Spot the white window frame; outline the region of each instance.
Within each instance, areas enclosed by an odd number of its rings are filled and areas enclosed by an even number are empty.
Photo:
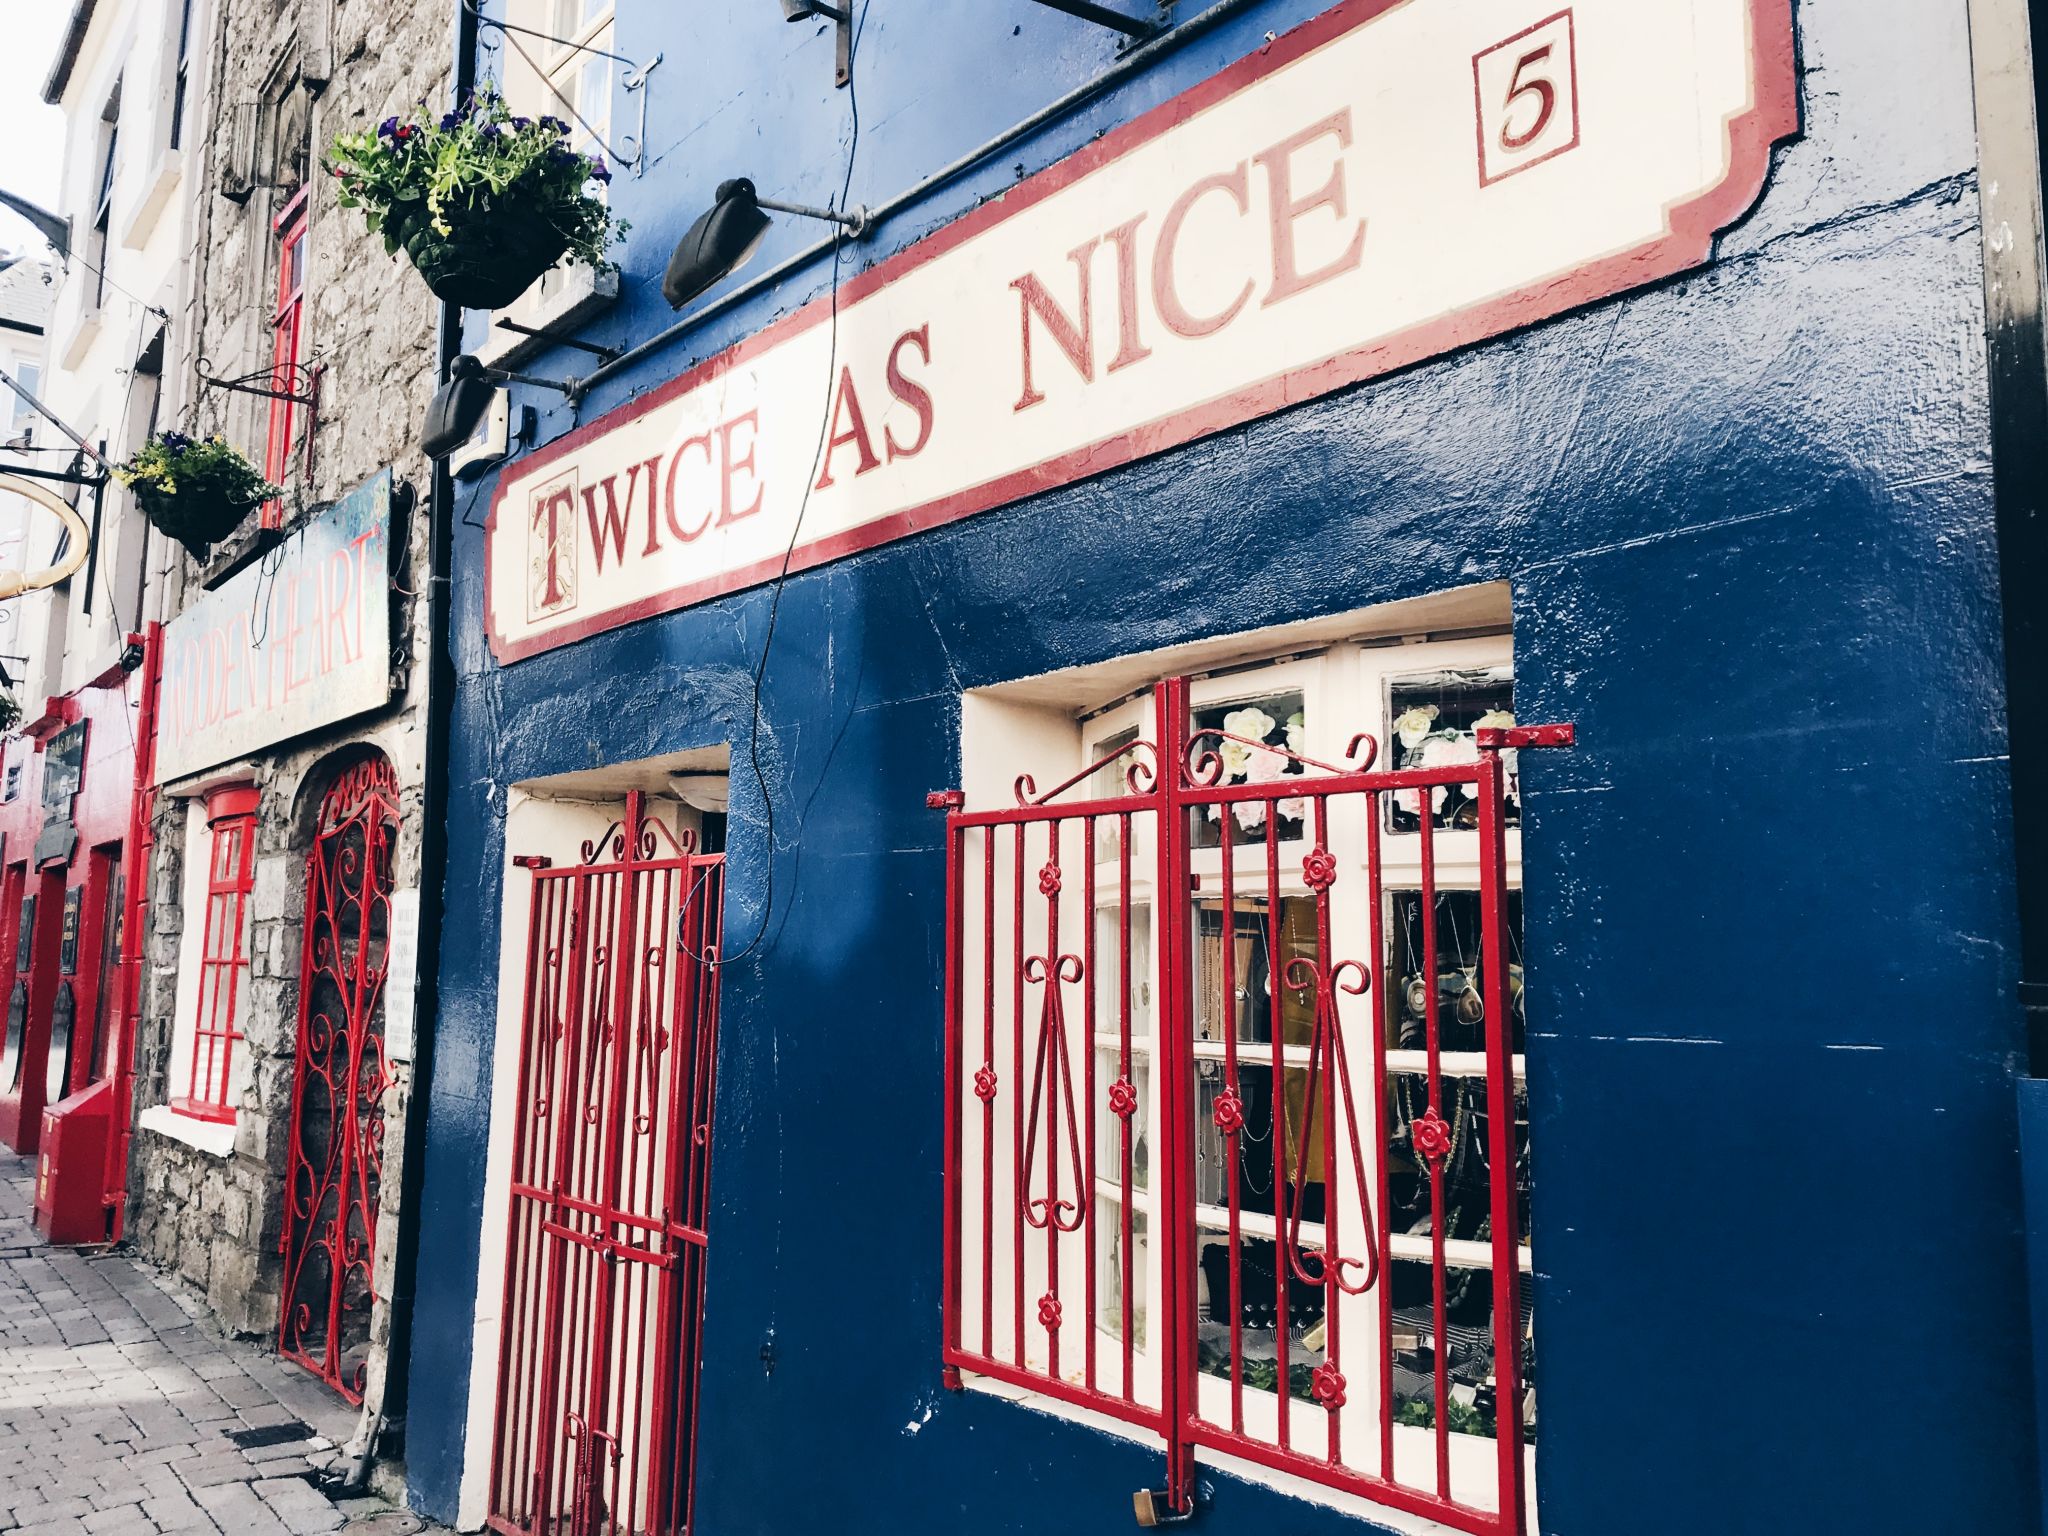
[[[1393,768],[1392,688],[1419,675],[1513,668],[1512,636],[1504,630],[1470,636],[1334,642],[1291,653],[1251,637],[1236,656],[1205,646],[1204,670],[1178,669],[1162,657],[1155,678],[1191,671],[1189,706],[1197,718],[1224,704],[1251,704],[1299,691],[1305,716],[1300,755],[1341,766],[1352,737],[1363,730],[1379,745],[1374,769]],[[1028,767],[1041,788],[1062,782],[1115,749],[1119,737],[1133,729],[1146,741],[1156,736],[1153,682],[1090,712],[1084,671],[1062,709],[1047,680],[1033,683],[1027,718],[1015,706],[963,711],[962,754],[968,809],[1009,803],[1009,778]],[[1132,1373],[1137,1400],[1157,1403],[1165,1343],[1155,1322],[1163,1308],[1162,1277],[1149,1246],[1159,1232],[1156,1129],[1163,1115],[1155,1055],[1157,1008],[1133,1006],[1132,1079],[1151,1144],[1147,1179],[1133,1188],[1133,1216],[1148,1233],[1138,1266],[1144,1289]],[[1113,1154],[1097,1144],[1097,1358],[1098,1390],[1117,1396],[1124,1388],[1110,1244],[1120,1232],[1121,1189]],[[1361,879],[1338,879],[1330,893],[1333,931],[1366,931],[1364,804],[1331,804],[1329,846]],[[1155,905],[1156,846],[1142,821],[1133,827],[1131,869],[1134,965],[1155,1000],[1162,984]],[[1396,903],[1420,887],[1420,831],[1395,832],[1382,822],[1380,844],[1383,933],[1391,952]],[[1453,1433],[1453,1495],[1466,1503],[1488,1505],[1496,1492],[1495,1441]],[[1121,1044],[1113,976],[1096,996],[1096,1134],[1118,1124],[1104,1101]],[[1434,879],[1439,894],[1479,889],[1478,832],[1437,829]],[[1417,1530],[1442,1528],[1300,1478],[1226,1458],[1234,1468],[1318,1502],[1362,1510]],[[1346,1363],[1355,1380],[1344,1418],[1347,1442],[1362,1443],[1377,1433],[1378,1362],[1367,1355]],[[1424,1482],[1434,1453],[1431,1432],[1397,1425],[1397,1468],[1404,1481]],[[1301,865],[1311,838],[1296,834],[1279,839],[1279,897],[1310,900]],[[1094,851],[1096,912],[1118,914],[1120,862],[1100,841]],[[1243,1400],[1247,1430],[1269,1437],[1278,1425],[1278,1394],[1245,1384]],[[1370,1336],[1377,1328],[1378,1288],[1341,1302],[1340,1326],[1353,1338]],[[969,1113],[960,1169],[962,1213],[979,1211],[981,1167]],[[1262,850],[1238,843],[1234,883],[1241,905],[1265,885]],[[1229,1422],[1229,1379],[1203,1372],[1200,1410],[1210,1422]],[[1447,1240],[1447,1268],[1491,1271],[1490,1243]],[[1126,756],[1065,798],[1108,798],[1124,793],[1120,777],[1135,759]],[[970,1384],[1065,1415],[1084,1413],[1030,1390],[968,1377]],[[1221,891],[1221,851],[1196,847],[1189,858],[1202,890]],[[1504,834],[1507,889],[1522,887],[1522,837],[1518,826]],[[1244,1237],[1274,1239],[1280,1217],[1239,1210],[1239,1230]],[[1484,1052],[1440,1057],[1446,1077],[1485,1075]],[[1395,1233],[1392,1259],[1429,1261],[1430,1239]],[[1427,1070],[1423,1052],[1389,1051],[1389,1072]],[[1228,1224],[1226,1206],[1197,1207],[1197,1228],[1220,1231]],[[1221,1036],[1192,1045],[1196,1062],[1224,1060]],[[1259,1066],[1272,1046],[1239,1040],[1239,1063]],[[1138,910],[1151,915],[1152,942],[1138,963]],[[971,1307],[962,1313],[964,1344],[975,1348],[980,1324]],[[1050,717],[1060,711],[1073,721],[1064,753]],[[1282,1046],[1286,1066],[1307,1066],[1307,1046]],[[1370,1147],[1384,1109],[1374,1103],[1362,1134]],[[994,1175],[998,1189],[1007,1189],[1011,1171],[1000,1147]],[[998,1240],[996,1257],[998,1296],[1011,1275]],[[1062,1375],[1078,1378],[1079,1349],[1062,1354]],[[1322,1226],[1304,1221],[1302,1242],[1320,1244]],[[1521,1233],[1521,1271],[1532,1270],[1529,1234]],[[1007,1323],[998,1306],[999,1352],[1007,1359]],[[1526,1083],[1526,1057],[1512,1057],[1516,1085]],[[1097,670],[1128,678],[1128,661]],[[1374,1026],[1384,1027],[1383,1003],[1373,1004]],[[999,1033],[999,1066],[1007,1066],[1007,1046]],[[1026,1293],[1038,1282],[1027,1257]]]

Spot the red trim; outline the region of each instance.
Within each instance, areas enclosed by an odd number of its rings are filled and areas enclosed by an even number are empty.
[[[208,793],[205,798],[207,817],[210,824],[229,817],[254,815],[258,807],[259,793],[253,784],[238,784],[218,788]]]
[[[1579,100],[1575,18],[1570,6],[1473,56],[1475,127],[1477,139],[1479,184],[1483,189],[1541,165],[1579,147],[1582,141],[1583,127]],[[1489,176],[1487,172],[1486,109],[1481,71],[1482,61],[1559,22],[1566,22],[1568,75],[1572,118],[1572,135],[1567,143]]]
[[[235,1122],[236,1114],[234,1107],[186,1097],[174,1097],[169,1102],[169,1107],[176,1113],[198,1121],[214,1124],[231,1124]]]
[[[1715,235],[1745,215],[1764,190],[1773,146],[1799,132],[1798,84],[1791,0],[1750,0],[1754,102],[1729,124],[1729,168],[1721,184],[1668,210],[1667,233],[1655,241],[1394,336],[1264,380],[1184,411],[937,500],[798,547],[787,562],[791,574],[1116,468],[1256,418],[1689,270],[1711,259]],[[1345,1],[841,285],[836,302],[842,311],[1002,221],[1008,220],[1253,83],[1406,0]],[[833,311],[829,294],[530,455],[519,467],[522,482],[560,458],[825,322]],[[772,580],[785,564],[777,557],[651,596],[520,640],[505,639],[497,621],[492,580],[485,580],[486,625],[494,657],[503,665],[650,617]],[[487,570],[509,484],[501,474],[486,523]]]

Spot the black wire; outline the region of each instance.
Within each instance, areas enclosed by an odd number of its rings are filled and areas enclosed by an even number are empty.
[[[764,638],[752,681],[748,755],[763,801],[766,850],[766,878],[760,920],[755,934],[737,952],[722,951],[712,959],[722,965],[747,957],[767,935],[773,914],[776,868],[774,803],[760,758],[763,685],[779,617],[779,610],[816,476],[830,431],[837,388],[840,274],[846,231],[835,223],[831,282],[827,390],[813,462],[806,479],[796,519],[773,587]],[[854,66],[870,0],[865,0],[849,46],[847,89],[850,115],[850,133],[839,207],[847,206],[861,131]],[[678,945],[689,953],[678,932]],[[691,954],[700,963],[708,957]]]
[[[98,277],[109,287],[148,313],[155,316],[167,326],[172,318],[165,310],[143,299],[117,282],[100,267],[93,264],[76,251],[65,252],[65,259],[74,260]]]

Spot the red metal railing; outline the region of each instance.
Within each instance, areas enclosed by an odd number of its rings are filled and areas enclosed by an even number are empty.
[[[687,1531],[693,1486],[715,1061],[723,856],[696,854],[690,840],[647,818],[636,792],[622,824],[585,849],[581,864],[557,870],[540,858],[517,861],[533,873],[504,1291],[490,1524],[495,1530],[558,1536]]]
[[[1570,727],[1479,729],[1470,763],[1375,773],[1373,740],[1357,736],[1340,764],[1191,723],[1188,682],[1175,678],[1154,690],[1155,726],[1047,792],[1020,776],[1014,807],[968,811],[957,792],[930,797],[949,811],[944,1359],[950,1381],[966,1370],[1121,1418],[1162,1437],[1170,1505],[1189,1509],[1196,1449],[1203,1446],[1483,1534],[1525,1530],[1531,1343],[1520,1284],[1527,1149],[1520,1082],[1519,898],[1509,884],[1503,754],[1571,741]],[[1446,790],[1475,809],[1463,820],[1409,813]]]
[[[389,954],[392,864],[399,827],[398,783],[390,761],[378,754],[344,768],[322,798],[309,859],[290,1143],[279,1245],[285,1262],[278,1348],[354,1402],[361,1402],[374,1300],[374,1256],[381,1188],[385,1095],[393,1079],[384,1049],[383,993]]]

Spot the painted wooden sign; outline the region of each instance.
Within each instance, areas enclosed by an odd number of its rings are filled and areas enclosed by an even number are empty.
[[[69,862],[79,838],[74,818],[76,800],[83,786],[90,721],[78,719],[53,735],[46,746],[41,798],[45,814],[32,855],[37,869]]]
[[[488,620],[502,662],[773,578],[784,564],[800,570],[1045,490],[1707,262],[1716,234],[1749,210],[1765,184],[1772,144],[1798,131],[1797,84],[1788,0],[1349,0],[850,281],[840,295],[836,355],[823,299],[517,464],[501,477],[488,530]]]
[[[393,477],[388,469],[291,533],[279,547],[197,601],[166,625],[156,768],[159,783],[166,783],[383,705],[389,700],[391,651],[389,574]]]

